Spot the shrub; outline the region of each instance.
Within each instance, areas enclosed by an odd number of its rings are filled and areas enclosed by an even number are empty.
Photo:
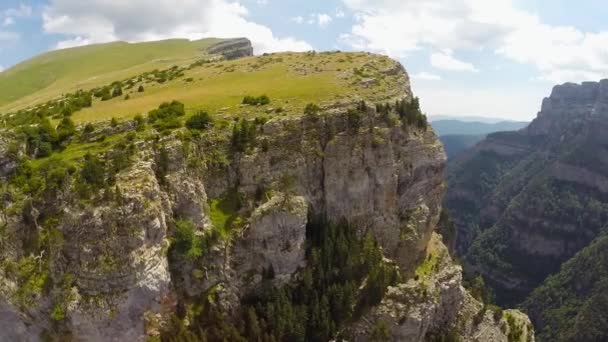
[[[138,88],[138,92],[141,93],[145,91],[144,87],[142,86],[144,85],[140,85]]]
[[[189,118],[186,122],[186,126],[190,129],[202,130],[208,128],[212,123],[212,119],[208,113],[203,111],[202,111],[195,114]]]
[[[140,114],[138,114],[134,117],[134,121],[136,126],[136,130],[138,131],[142,131],[145,129],[145,125],[146,125],[144,117]]]
[[[117,87],[113,89],[112,94],[113,99],[114,97],[118,97],[123,95],[123,92],[121,87]]]
[[[93,124],[89,123],[87,123],[84,128],[84,133],[92,133],[95,129]]]
[[[260,105],[260,106],[269,104],[270,103],[270,99],[267,95],[263,95],[258,97],[249,96],[245,96],[242,102],[242,104],[251,105]]]
[[[75,134],[76,130],[74,123],[69,117],[64,117],[61,121],[57,127],[56,131],[57,131],[58,140],[60,143],[63,142]]]
[[[320,107],[317,105],[312,103],[308,103],[310,104],[307,104],[304,110],[304,113],[307,115],[313,115],[317,114],[320,110]]]
[[[182,123],[180,117],[185,116],[185,108],[183,103],[176,101],[169,102],[171,103],[166,102],[160,105],[159,108],[152,111],[148,114],[148,121],[153,124],[157,129],[162,130],[166,130],[173,129],[181,127]]]
[[[178,220],[175,224],[176,227],[173,242],[173,246],[177,252],[191,259],[195,259],[202,256],[203,252],[201,244],[201,239],[196,234],[196,228],[193,222],[189,220]]]

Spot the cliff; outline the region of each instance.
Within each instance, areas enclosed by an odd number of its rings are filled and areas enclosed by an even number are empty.
[[[608,214],[605,204],[607,173],[606,144],[608,117],[608,80],[578,84],[569,83],[555,87],[549,97],[543,100],[542,108],[537,117],[528,127],[517,132],[492,134],[469,152],[449,166],[448,177],[449,187],[444,203],[458,227],[458,251],[463,255],[470,270],[480,272],[495,289],[500,302],[512,305],[522,301],[550,275],[558,272],[562,264],[591,243],[601,233]],[[537,319],[536,324],[545,325]]]
[[[353,262],[381,273],[353,278],[357,285],[341,284],[359,296],[379,278],[381,303],[370,309],[360,304],[362,318],[325,320],[344,323],[342,327],[328,327],[329,331],[350,331],[354,340],[368,340],[382,323],[388,326],[388,339],[422,341],[433,336],[456,335],[468,341],[534,340],[527,317],[515,312],[493,316],[461,286],[461,267],[455,266],[440,240],[433,233],[438,221],[444,189],[443,178],[445,155],[439,141],[419,112],[398,111],[414,102],[406,73],[398,63],[390,61],[390,67],[378,69],[386,88],[374,90],[375,96],[361,96],[357,89],[370,89],[369,83],[354,82],[355,99],[302,108],[286,115],[252,117],[238,112],[248,110],[245,105],[230,110],[235,117],[199,131],[181,128],[159,132],[156,125],[142,129],[137,120],[117,124],[99,123],[91,133],[79,128],[78,143],[102,142],[103,152],[79,157],[75,166],[58,157],[29,161],[20,147],[0,157],[4,166],[15,160],[17,167],[5,167],[2,214],[2,267],[0,271],[0,340],[38,341],[44,338],[96,341],[137,341],[162,339],[163,332],[198,333],[196,324],[220,329],[223,336],[253,336],[262,327],[282,332],[280,324],[272,326],[270,314],[258,325],[257,317],[239,325],[241,315],[257,315],[247,303],[264,291],[278,291],[279,307],[293,307],[280,301],[288,289],[308,284],[307,272],[318,263],[320,250],[345,256],[351,251],[324,246],[331,236],[319,240],[319,250],[309,250],[319,232],[312,218],[348,225],[349,230],[330,238],[339,242],[345,234],[356,247],[365,235],[361,255],[381,256]],[[294,312],[282,311],[280,317],[294,316]],[[319,57],[301,54],[301,60]],[[43,184],[37,188],[28,177]],[[390,103],[386,110],[376,104]],[[158,110],[180,106],[174,103]],[[278,111],[263,109],[267,115]],[[69,144],[65,153],[74,153]]]
[[[250,40],[246,38],[236,38],[222,41],[213,45],[208,48],[206,52],[210,54],[215,54],[224,56],[227,60],[231,60],[244,57],[253,56],[253,48]]]

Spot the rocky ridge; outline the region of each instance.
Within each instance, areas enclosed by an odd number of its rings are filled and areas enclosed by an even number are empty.
[[[468,153],[454,161],[449,167],[448,176],[449,187],[444,203],[458,227],[458,249],[472,271],[480,272],[494,288],[501,303],[515,304],[522,301],[551,274],[557,273],[562,265],[600,236],[608,215],[608,208],[605,204],[608,175],[607,170],[606,136],[608,125],[608,80],[578,84],[568,83],[554,87],[551,95],[543,100],[542,108],[537,117],[528,127],[517,132],[492,134]]]

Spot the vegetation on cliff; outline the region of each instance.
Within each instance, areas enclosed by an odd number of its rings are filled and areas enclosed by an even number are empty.
[[[241,341],[327,341],[341,334],[345,323],[359,316],[368,308],[380,303],[387,286],[395,284],[399,279],[398,268],[384,260],[381,248],[370,234],[363,237],[357,236],[356,229],[345,224],[333,224],[320,220],[309,224],[307,228],[307,267],[300,271],[295,282],[278,288],[273,285],[274,272],[271,268],[266,272],[264,282],[257,291],[242,299],[242,308],[235,319],[229,319],[229,313],[221,311],[212,290],[191,302],[182,303],[187,307],[182,317],[176,316],[162,333],[160,339],[164,341],[186,341],[191,340],[214,341],[220,340]],[[183,248],[181,239],[175,242],[191,257],[193,249]],[[187,317],[187,324],[184,320],[187,313],[192,314]]]
[[[608,237],[603,234],[562,266],[559,272],[551,276],[527,298],[523,305],[535,324],[539,333],[538,338],[543,341],[602,341],[608,339],[608,303],[606,299],[606,294],[608,290],[608,270],[606,266],[608,262]]]

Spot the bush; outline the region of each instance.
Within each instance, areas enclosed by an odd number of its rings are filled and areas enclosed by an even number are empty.
[[[144,118],[141,114],[137,114],[134,118],[134,121],[136,126],[136,130],[139,131],[143,131],[145,128],[146,123]]]
[[[87,123],[84,128],[84,133],[92,133],[95,129],[93,124],[89,123]]]
[[[121,87],[117,87],[113,89],[112,93],[112,97],[118,97],[123,95],[123,92]]]
[[[145,91],[144,87],[142,86],[144,85],[140,85],[138,88],[138,92],[141,93]]]
[[[59,124],[56,129],[58,138],[58,142],[61,143],[73,136],[75,134],[76,130],[74,122],[68,117],[64,117]]]
[[[308,103],[310,104],[307,104],[304,110],[304,113],[307,115],[315,115],[320,111],[320,107],[317,105],[312,103]]]
[[[86,154],[84,158],[84,164],[82,168],[80,173],[81,179],[84,183],[95,186],[99,189],[101,189],[105,183],[105,170],[103,164],[99,159],[99,158],[90,154]]]
[[[179,220],[175,222],[176,227],[173,242],[173,246],[177,252],[191,259],[195,259],[202,256],[203,252],[200,238],[196,234],[196,228],[193,222],[189,220]]]
[[[212,123],[212,119],[208,113],[203,111],[201,111],[189,118],[186,122],[186,126],[190,129],[202,130],[208,128]]]
[[[251,105],[260,105],[260,106],[269,104],[270,103],[270,99],[267,95],[263,95],[258,97],[249,96],[245,96],[242,102],[242,104]]]
[[[243,152],[250,146],[254,146],[257,133],[257,124],[255,121],[251,122],[243,119],[243,120],[236,122],[233,127],[232,138],[232,146],[235,150],[239,152]]]
[[[173,129],[181,127],[182,123],[180,117],[185,116],[185,108],[183,103],[176,101],[169,102],[171,103],[166,102],[160,105],[159,108],[152,111],[148,114],[148,121],[153,124],[157,129],[162,130],[166,130]]]

